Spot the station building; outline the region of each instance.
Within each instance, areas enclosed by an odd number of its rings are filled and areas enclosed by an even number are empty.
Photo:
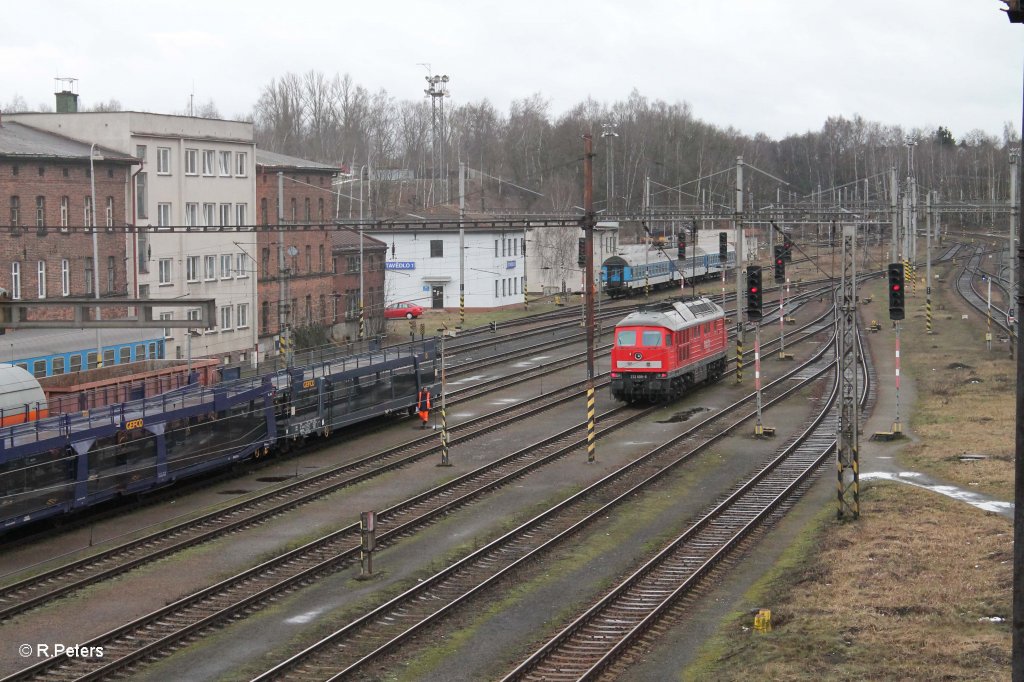
[[[384,305],[405,301],[412,302],[429,309],[458,309],[460,305],[460,275],[464,272],[465,308],[490,309],[522,304],[524,300],[527,255],[524,251],[526,235],[523,226],[496,227],[484,221],[478,224],[469,219],[465,224],[463,242],[464,264],[460,269],[460,231],[458,220],[449,223],[376,225],[365,225],[364,233],[384,243],[386,247]]]

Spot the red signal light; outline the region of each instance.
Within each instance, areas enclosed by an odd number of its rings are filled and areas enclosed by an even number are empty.
[[[892,290],[895,291],[899,291],[901,287],[900,286],[899,284],[895,284],[892,286]]]
[[[758,289],[757,287],[751,287],[750,290],[751,293],[757,293]]]

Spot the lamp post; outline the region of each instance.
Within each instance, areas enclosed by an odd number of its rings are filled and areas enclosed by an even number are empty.
[[[96,223],[96,197],[94,164],[96,143],[92,143],[90,147],[90,166],[91,198],[90,219],[92,231],[93,277],[94,294],[97,301],[100,300],[98,242]],[[96,328],[97,368],[102,367],[103,363],[103,354],[100,327]],[[98,304],[95,309],[95,318],[98,322],[101,318],[101,309]]]

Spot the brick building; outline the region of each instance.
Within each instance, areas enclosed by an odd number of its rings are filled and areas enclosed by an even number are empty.
[[[256,219],[259,226],[280,224],[288,228],[281,231],[258,230],[256,236],[258,323],[260,352],[263,358],[273,354],[282,322],[295,328],[320,326],[329,327],[334,323],[334,276],[331,239],[337,204],[333,182],[339,171],[337,167],[256,149]],[[283,217],[279,221],[279,206]]]
[[[169,357],[184,357],[191,351],[193,356],[217,357],[226,363],[251,360],[257,341],[254,311],[256,304],[256,285],[252,274],[256,239],[252,230],[255,205],[255,150],[252,123],[128,111],[114,112],[77,112],[73,101],[62,104],[63,93],[58,93],[58,113],[21,113],[7,115],[3,118],[80,141],[88,151],[90,141],[140,160],[143,168],[133,176],[133,199],[120,214],[141,229],[131,237],[127,253],[132,270],[138,277],[128,285],[141,298],[161,299],[216,298],[217,326],[190,336],[184,329],[166,328],[164,334]],[[175,309],[155,307],[153,313],[163,320],[175,316]],[[191,317],[199,311],[187,310]]]
[[[97,145],[91,157],[91,145],[15,122],[0,120],[0,223],[3,227],[0,243],[0,283],[13,299],[30,300],[94,296],[93,235],[85,230],[92,218],[92,184],[90,176],[90,159],[95,173],[96,216],[100,296],[125,297],[133,287],[127,264],[125,220],[126,205],[130,205],[133,166],[138,166],[138,159]],[[35,319],[68,319],[71,312],[60,309],[27,306],[28,317]],[[16,340],[13,334],[5,340],[13,344]]]
[[[333,290],[336,294],[333,311],[334,335],[337,340],[350,339],[356,341],[359,337],[359,295],[360,291],[359,240],[363,239],[363,273],[365,337],[369,338],[384,333],[384,320],[383,316],[385,283],[385,263],[388,244],[369,236],[347,228],[333,232],[332,250],[335,270]]]

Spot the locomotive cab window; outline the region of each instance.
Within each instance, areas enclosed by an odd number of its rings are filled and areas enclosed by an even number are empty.
[[[617,342],[619,346],[635,346],[637,337],[635,330],[619,330],[617,337]]]
[[[646,330],[642,332],[641,345],[645,347],[660,347],[662,344],[662,334],[660,331],[650,330]]]

